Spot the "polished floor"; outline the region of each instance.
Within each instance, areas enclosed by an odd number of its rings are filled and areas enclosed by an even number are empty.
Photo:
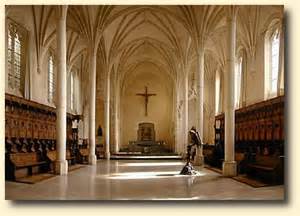
[[[102,160],[97,162],[97,166],[88,166],[72,171],[66,176],[57,176],[32,185],[6,181],[5,198],[9,200],[280,200],[284,199],[284,186],[278,186],[255,188],[230,178],[225,178],[213,171],[204,168],[200,170],[199,167],[194,167],[201,172],[196,176],[184,176],[178,175],[184,164],[182,161],[175,160],[171,161],[132,160],[108,161]]]

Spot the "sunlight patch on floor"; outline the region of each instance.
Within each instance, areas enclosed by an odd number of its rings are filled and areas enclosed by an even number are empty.
[[[159,166],[178,166],[186,164],[183,162],[133,162],[131,163],[126,163],[118,165],[120,166],[137,167],[142,167]]]
[[[100,176],[99,175],[100,178],[113,179],[152,179],[157,178],[159,179],[164,178],[168,178],[187,177],[192,177],[188,175],[180,175],[178,170],[175,171],[161,171],[153,172],[155,171],[147,172],[133,172],[115,173],[110,175]],[[206,174],[202,172],[198,172],[197,175],[192,175],[195,176],[203,176]]]

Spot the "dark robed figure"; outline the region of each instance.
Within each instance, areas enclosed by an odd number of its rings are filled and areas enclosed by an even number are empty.
[[[185,175],[191,175],[195,174],[196,171],[194,169],[190,161],[194,158],[195,154],[193,154],[193,156],[191,151],[193,146],[195,146],[200,147],[202,144],[200,137],[198,132],[197,132],[195,127],[192,127],[189,132],[191,138],[191,142],[187,147],[187,162],[186,164],[181,171],[180,174]]]

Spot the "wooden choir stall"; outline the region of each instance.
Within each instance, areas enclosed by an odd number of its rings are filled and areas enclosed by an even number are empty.
[[[284,96],[280,96],[272,99],[241,108],[235,111],[235,157],[238,167],[238,174],[246,174],[251,177],[257,178],[263,181],[278,184],[283,184],[284,152]],[[223,113],[215,117],[215,145],[205,145],[204,148],[205,159],[208,164],[221,168],[224,157],[224,126],[226,120]]]
[[[56,112],[55,108],[44,105],[15,96],[6,93],[5,98],[5,176],[6,180],[16,180],[16,179],[41,173],[54,173],[54,164],[57,155],[56,146]],[[88,148],[88,145],[84,145],[79,148],[78,143],[78,131],[72,129],[72,121],[78,121],[81,116],[73,115],[69,113],[67,115],[67,132],[66,157],[70,166],[85,160],[81,158],[79,149]]]

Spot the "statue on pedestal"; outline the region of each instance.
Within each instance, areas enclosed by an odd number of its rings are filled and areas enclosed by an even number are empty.
[[[191,161],[191,159],[193,159],[195,155],[193,154],[192,153],[192,147],[194,146],[201,147],[202,143],[201,139],[200,138],[199,133],[197,132],[195,127],[194,126],[190,129],[189,133],[191,138],[192,143],[190,143],[187,147],[187,162],[185,166],[183,168],[180,173],[182,175],[193,175],[197,174],[197,172],[193,167]]]

